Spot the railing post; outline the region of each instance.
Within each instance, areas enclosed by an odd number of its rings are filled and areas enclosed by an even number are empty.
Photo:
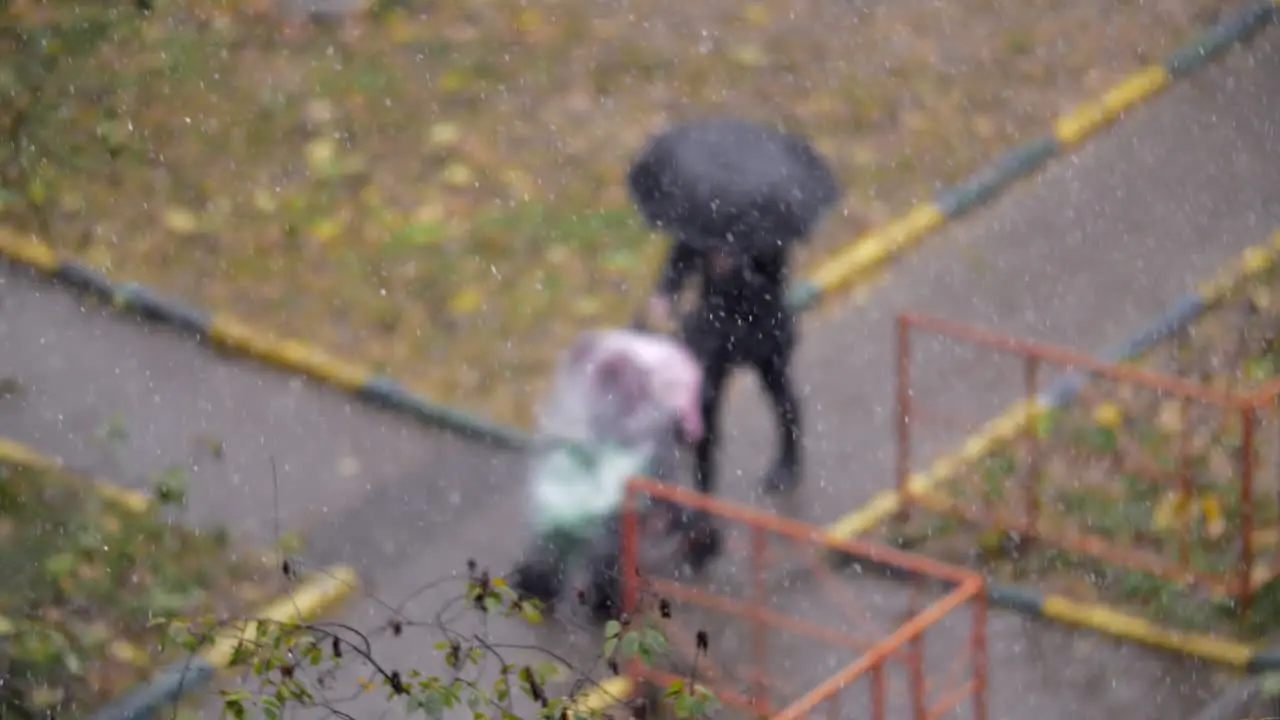
[[[985,584],[979,583],[977,590],[971,600],[973,604],[973,633],[971,651],[973,686],[973,720],[986,720],[988,716],[987,697],[987,672],[988,668],[987,645],[987,628],[988,600]]]
[[[908,518],[910,501],[908,483],[910,472],[911,444],[910,440],[911,404],[910,362],[911,358],[910,334],[911,328],[909,318],[900,315],[895,322],[896,404],[896,481],[900,502],[897,520],[904,523]]]
[[[754,684],[753,694],[759,717],[766,718],[772,716],[770,699],[765,679],[767,675],[767,624],[761,621],[757,621],[752,624],[753,653],[758,677]],[[765,570],[764,566],[767,549],[767,532],[762,526],[754,526],[752,533],[752,557],[751,561],[752,581],[752,604],[757,608],[762,609],[767,601]]]
[[[1254,558],[1253,537],[1254,513],[1253,508],[1254,436],[1256,412],[1254,406],[1250,404],[1241,411],[1243,437],[1241,445],[1240,470],[1241,485],[1240,492],[1240,528],[1242,535],[1240,566],[1240,616],[1247,616],[1251,608],[1252,594],[1252,573]]]
[[[1179,437],[1177,455],[1179,482],[1179,494],[1178,503],[1175,507],[1175,515],[1181,537],[1179,543],[1179,560],[1184,567],[1189,566],[1192,541],[1192,534],[1187,527],[1181,527],[1185,521],[1189,524],[1190,515],[1183,512],[1191,507],[1195,501],[1195,492],[1190,465],[1191,449],[1190,414],[1189,409],[1191,401],[1184,397],[1179,397],[1178,411]]]
[[[880,661],[873,666],[871,672],[871,686],[872,720],[885,720],[887,687],[884,662]]]
[[[907,654],[909,691],[911,698],[912,720],[928,720],[927,692],[924,665],[924,647],[923,638],[928,628],[927,624],[908,640]],[[910,617],[916,617],[919,611],[920,603],[921,581],[913,582],[910,603]]]
[[[1027,493],[1025,510],[1026,516],[1026,526],[1033,534],[1037,534],[1040,505],[1039,460],[1040,450],[1038,417],[1039,413],[1038,391],[1039,357],[1027,356],[1024,371],[1024,391],[1028,420],[1024,430],[1027,440],[1028,448],[1025,487]]]

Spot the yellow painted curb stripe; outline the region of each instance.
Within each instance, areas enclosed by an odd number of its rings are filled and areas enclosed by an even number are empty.
[[[825,295],[835,292],[870,273],[917,242],[927,234],[944,224],[945,217],[940,209],[932,202],[918,205],[905,215],[887,225],[864,234],[844,249],[823,262],[812,276],[810,281]]]
[[[1256,245],[1245,249],[1236,261],[1226,266],[1210,280],[1197,286],[1196,291],[1206,306],[1211,306],[1220,302],[1246,282],[1274,268],[1277,262],[1277,256],[1280,252],[1280,232],[1277,232],[1269,243]]]
[[[959,449],[936,459],[927,472],[914,474],[909,480],[908,489],[915,494],[929,492],[953,478],[960,470],[988,454],[993,448],[1013,439],[1025,426],[1029,416],[1027,410],[1028,403],[1024,400],[1018,402],[987,423],[976,433],[965,440]],[[861,508],[844,516],[826,527],[827,534],[839,539],[850,539],[863,534],[890,517],[901,508],[901,500],[895,489],[883,492]]]
[[[358,391],[375,375],[372,371],[360,365],[333,357],[313,346],[293,340],[277,340],[230,315],[216,314],[211,318],[208,333],[212,340],[225,346],[284,367],[298,370],[326,380],[350,391]]]
[[[1083,105],[1058,119],[1054,125],[1054,134],[1061,146],[1065,148],[1075,144],[1115,121],[1128,109],[1160,92],[1173,82],[1173,78],[1163,66],[1153,65],[1130,76],[1108,91],[1095,101]]]
[[[1059,596],[1048,596],[1043,599],[1043,615],[1047,618],[1096,630],[1117,637],[1198,657],[1244,670],[1252,658],[1254,650],[1247,644],[1223,638],[1201,634],[1180,632],[1161,627],[1150,622],[1103,606],[1078,603]]]
[[[840,518],[826,527],[827,534],[841,540],[851,539],[865,533],[888,518],[901,509],[901,500],[896,490],[887,490],[877,495],[869,502],[857,510]]]
[[[48,274],[55,272],[59,266],[61,261],[54,251],[47,245],[32,238],[24,238],[19,236],[11,230],[0,228],[0,255],[8,257],[16,262],[34,267],[41,272]]]
[[[56,470],[61,469],[62,463],[55,459],[42,455],[29,446],[8,438],[0,438],[0,460],[12,464],[34,469],[47,470]]]
[[[61,461],[44,455],[29,446],[11,439],[0,437],[0,461],[33,469],[52,471],[66,471],[65,465]],[[83,476],[103,498],[137,514],[145,511],[152,505],[152,498],[147,494],[136,490],[120,487],[92,477]]]
[[[236,633],[221,636],[202,656],[216,669],[226,669],[243,639],[255,637],[257,623],[261,621],[277,623],[304,623],[313,621],[327,614],[344,602],[359,588],[359,578],[353,567],[340,565],[316,573],[289,594],[278,599],[260,611]]]

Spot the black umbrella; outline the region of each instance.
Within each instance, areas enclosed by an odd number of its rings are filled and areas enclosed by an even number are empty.
[[[634,162],[629,173],[629,187],[642,213],[653,226],[689,241],[730,242],[734,249],[752,254],[806,239],[821,217],[839,199],[840,189],[831,168],[804,138],[749,121],[719,118],[678,124],[655,136]]]

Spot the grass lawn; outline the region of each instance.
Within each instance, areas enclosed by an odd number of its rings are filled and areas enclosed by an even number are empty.
[[[77,0],[14,0],[0,50],[24,60],[1,79],[19,100],[0,112],[0,221],[31,231],[118,279],[143,282],[202,306],[235,312],[282,334],[305,336],[339,354],[368,360],[437,399],[508,421],[522,421],[554,354],[583,326],[617,323],[629,317],[651,282],[663,247],[640,224],[624,192],[623,169],[648,135],[672,120],[714,111],[741,114],[803,131],[833,160],[847,189],[846,201],[805,254],[805,264],[969,173],[1011,144],[1045,132],[1052,117],[1175,47],[1224,8],[1219,0],[893,0],[824,0],[691,3],[683,0],[376,2],[361,24],[289,35],[260,14],[264,2],[156,0],[151,19],[136,21],[126,7],[93,44],[83,27],[44,44],[11,31],[63,17],[103,15],[105,6]]]
[[[1242,457],[1245,429],[1240,413],[1205,403],[1181,403],[1175,395],[1095,377],[1086,383],[1076,403],[1039,415],[1033,435],[996,449],[937,489],[937,494],[962,508],[1008,519],[1024,518],[1031,487],[1039,488],[1041,532],[1089,536],[1147,557],[1187,564],[1194,572],[1238,580],[1243,539]],[[907,524],[889,523],[879,535],[938,557],[983,568],[1001,583],[1023,583],[1081,600],[1107,603],[1180,629],[1217,632],[1257,641],[1280,627],[1280,584],[1270,580],[1280,565],[1280,417],[1272,404],[1253,423],[1252,539],[1256,552],[1250,577],[1260,592],[1249,615],[1242,618],[1228,596],[1238,585],[1217,588],[1209,580],[1197,583],[1127,568],[1041,543],[1018,546],[1005,532],[942,515],[915,511]],[[1217,391],[1247,395],[1280,377],[1280,274],[1273,268],[1258,275],[1176,337],[1156,347],[1139,365],[1190,380]],[[1191,488],[1190,496],[1182,493],[1184,480]]]
[[[242,617],[276,589],[268,579],[275,575],[259,561],[233,558],[225,532],[197,533],[174,524],[163,506],[139,513],[105,498],[82,478],[0,463],[0,572],[6,580],[0,587],[0,673],[6,678],[0,696],[0,717],[12,720],[31,718],[68,719],[83,717],[145,678],[161,663],[181,656],[181,649],[167,640],[168,624],[157,620],[176,617]]]

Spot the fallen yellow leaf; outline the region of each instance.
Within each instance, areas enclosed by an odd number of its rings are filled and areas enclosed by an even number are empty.
[[[518,14],[515,23],[517,30],[523,34],[527,34],[535,32],[544,26],[544,18],[541,12],[534,8],[526,8]]]
[[[112,266],[112,258],[110,248],[99,244],[91,245],[86,254],[85,259],[91,267],[110,270]]]
[[[448,305],[450,312],[456,316],[469,316],[480,310],[484,304],[484,297],[480,289],[470,287],[460,291],[452,296]]]
[[[1098,426],[1113,430],[1120,428],[1124,421],[1124,414],[1120,407],[1114,403],[1109,402],[1105,402],[1098,405],[1095,409],[1093,415],[1094,421]]]
[[[750,68],[759,68],[767,65],[768,59],[764,50],[759,45],[749,43],[747,44],[735,46],[729,49],[728,57],[731,61],[739,65]]]
[[[438,87],[443,93],[455,93],[463,89],[467,86],[468,80],[466,76],[462,71],[456,70],[451,70],[445,72],[440,79]]]
[[[756,27],[764,27],[770,24],[771,20],[770,14],[765,6],[761,3],[748,3],[743,10],[743,18],[749,24]]]
[[[325,125],[331,122],[335,116],[335,110],[332,102],[326,98],[313,98],[307,102],[304,108],[304,116],[309,123],[316,125]]]
[[[337,152],[336,144],[332,138],[318,138],[306,144],[305,151],[306,160],[309,168],[312,172],[324,172],[330,169],[334,163]]]
[[[1220,501],[1217,497],[1210,495],[1201,499],[1201,509],[1205,524],[1205,535],[1207,539],[1215,541],[1221,539],[1226,531],[1226,523]]]
[[[447,122],[434,123],[429,129],[427,141],[429,146],[438,147],[451,147],[457,144],[461,136],[461,131],[457,123]]]
[[[1159,501],[1153,511],[1152,518],[1152,529],[1158,532],[1166,532],[1180,528],[1186,524],[1189,519],[1190,502],[1188,496],[1178,493],[1168,493]]]
[[[1257,286],[1249,292],[1250,299],[1255,307],[1262,310],[1266,310],[1270,308],[1272,304],[1272,291],[1270,287],[1264,286]]]
[[[340,216],[330,216],[317,221],[310,226],[309,231],[312,237],[322,244],[326,244],[337,238],[346,228],[346,224],[345,219]]]
[[[443,176],[444,181],[449,187],[461,188],[475,185],[475,176],[473,171],[466,164],[459,162],[452,162],[444,169]]]
[[[407,14],[401,11],[397,11],[388,15],[385,21],[385,26],[392,44],[403,45],[416,40],[415,28]]]
[[[180,235],[188,235],[196,233],[199,229],[199,220],[195,212],[179,207],[170,207],[164,211],[162,218],[163,226],[172,233]]]
[[[587,319],[594,318],[600,315],[603,309],[603,305],[599,299],[588,296],[579,296],[572,304],[571,309],[574,315],[581,319]]]
[[[253,193],[253,204],[259,211],[268,214],[274,213],[278,208],[274,193],[264,188],[256,188]]]
[[[120,639],[115,639],[109,643],[106,649],[109,656],[122,663],[134,666],[141,666],[146,664],[148,660],[142,652],[135,646],[127,642]]]
[[[42,179],[37,177],[29,182],[26,189],[27,199],[34,205],[40,206],[44,204],[48,196],[48,189],[46,184]]]

